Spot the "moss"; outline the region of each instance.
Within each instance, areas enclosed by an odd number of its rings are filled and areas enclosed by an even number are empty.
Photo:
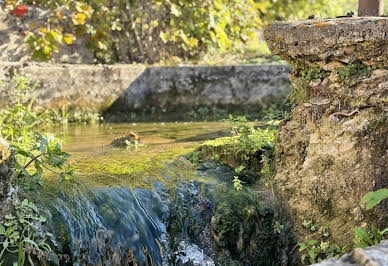
[[[174,185],[175,179],[183,178],[187,179],[194,178],[190,171],[187,171],[189,166],[184,165],[183,169],[174,168],[174,172],[169,173],[169,178],[165,179],[163,173],[167,170],[166,163],[173,163],[175,159],[187,153],[190,149],[179,149],[153,154],[138,154],[138,156],[123,156],[123,153],[114,154],[118,152],[114,150],[103,156],[80,158],[76,161],[71,162],[75,169],[77,174],[85,181],[96,185],[109,185],[126,184],[132,187],[153,189],[153,182],[158,181],[168,184]],[[144,179],[145,175],[148,179]]]
[[[215,193],[215,211],[211,223],[211,228],[215,239],[219,247],[229,250],[233,259],[238,260],[244,263],[249,262],[249,265],[280,265],[281,260],[280,251],[283,247],[280,240],[281,236],[274,231],[274,211],[261,200],[257,194],[247,190],[243,192],[239,192],[225,189],[221,186]]]
[[[241,180],[250,184],[254,183],[261,175],[261,169],[263,165],[263,156],[268,153],[272,153],[275,141],[276,130],[267,128],[263,130],[261,129],[253,130],[247,135],[221,138],[206,142],[197,148],[197,150],[202,152],[204,159],[213,159],[215,158],[221,162],[224,163],[233,168],[244,167],[242,173],[239,177]]]
[[[370,66],[363,65],[362,63],[355,63],[353,64],[349,64],[344,67],[339,68],[335,68],[333,72],[336,74],[340,82],[346,85],[347,85],[356,77],[369,77],[372,71],[372,67]]]

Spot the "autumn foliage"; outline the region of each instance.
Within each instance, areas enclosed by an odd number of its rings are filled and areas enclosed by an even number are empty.
[[[66,0],[22,0],[14,1],[8,0],[6,4],[10,10],[15,10],[17,16],[22,16],[27,10],[27,5],[37,5],[50,10],[50,15],[42,25],[34,25],[28,29],[29,33],[26,37],[26,43],[31,49],[33,57],[43,61],[52,58],[53,54],[63,45],[75,45],[77,39],[86,40],[87,47],[95,56],[96,62],[109,63],[119,62],[128,63],[153,63],[173,57],[192,59],[199,57],[210,50],[231,53],[238,53],[244,50],[248,41],[259,42],[258,32],[265,24],[274,20],[279,20],[306,15],[302,12],[320,12],[324,10],[334,10],[349,0],[333,1],[322,9],[322,4],[331,1],[321,0],[176,0],[79,0],[74,1]]]

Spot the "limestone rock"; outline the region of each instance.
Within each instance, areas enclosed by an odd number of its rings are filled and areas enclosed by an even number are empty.
[[[330,236],[322,240],[343,245],[352,246],[353,227],[367,227],[374,225],[379,228],[388,227],[388,202],[384,201],[372,210],[366,211],[360,200],[367,192],[388,187],[388,89],[388,27],[386,18],[348,18],[331,20],[325,19],[294,22],[274,23],[266,28],[265,37],[272,52],[279,55],[295,65],[290,77],[293,87],[299,89],[298,93],[303,93],[300,102],[296,102],[291,115],[287,121],[283,121],[279,128],[275,159],[276,174],[275,179],[277,191],[288,209],[294,232],[299,241],[321,237],[325,227],[329,228]],[[305,219],[313,221],[317,230],[312,232],[301,225]],[[313,82],[318,77],[324,81],[320,84]]]
[[[320,19],[292,22],[276,22],[266,27],[264,33],[268,46],[272,52],[288,60],[294,60],[298,59],[310,62],[315,61],[336,61],[346,63],[352,63],[359,60],[367,65],[382,63],[381,64],[388,65],[388,45],[387,41],[388,31],[388,19],[383,17],[379,18],[349,18],[327,19]]]
[[[384,240],[378,245],[370,247],[363,249],[356,249],[350,254],[345,255],[338,259],[329,259],[317,264],[314,264],[314,266],[386,266],[388,263],[388,240]]]

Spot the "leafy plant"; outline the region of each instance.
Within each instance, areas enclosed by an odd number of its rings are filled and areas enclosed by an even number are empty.
[[[16,99],[16,103],[10,107],[0,111],[0,132],[3,138],[8,141],[15,152],[16,159],[15,168],[18,173],[18,177],[27,177],[43,186],[42,175],[45,169],[58,175],[60,181],[72,179],[73,174],[72,170],[67,162],[69,155],[61,150],[61,146],[59,140],[52,136],[45,137],[38,133],[39,128],[44,121],[32,110],[33,99],[26,103],[26,94],[34,89],[36,85],[31,86],[31,82],[27,78],[21,77],[15,72],[14,76],[8,88]]]
[[[281,222],[275,221],[274,226],[274,231],[279,234],[283,231],[284,227],[285,226],[279,223]]]
[[[353,63],[355,64],[350,64],[345,66],[345,67],[335,69],[334,72],[337,76],[339,80],[345,84],[349,84],[349,83],[354,76],[369,76],[372,71],[372,67],[371,66],[367,66],[360,63]]]
[[[311,241],[301,242],[303,243],[298,243],[299,247],[299,252],[302,252],[301,260],[303,264],[305,264],[307,258],[309,263],[315,263],[320,262],[325,259],[333,257],[337,258],[343,254],[346,253],[346,246],[342,247],[342,248],[336,244],[330,245],[330,243],[321,241],[322,242],[318,245],[317,246],[318,241],[316,240],[309,240]]]
[[[202,152],[200,151],[191,151],[193,152],[189,152],[186,156],[189,161],[194,164],[198,164],[202,162]]]
[[[259,43],[257,32],[262,26],[275,20],[305,18],[311,14],[326,16],[334,16],[337,12],[341,15],[352,9],[348,5],[354,4],[355,0],[344,0],[328,2],[324,0],[307,1],[303,0],[292,1],[286,0],[263,0],[259,1],[249,0],[196,0],[192,1],[170,0],[131,1],[127,0],[101,0],[97,1],[85,0],[68,1],[58,0],[7,0],[4,5],[10,13],[16,16],[23,15],[29,9],[31,4],[49,9],[48,16],[41,22],[37,21],[29,26],[26,41],[36,59],[45,60],[52,58],[53,54],[65,46],[77,46],[77,39],[84,39],[89,50],[93,52],[98,61],[108,63],[120,61],[130,63],[136,62],[153,63],[162,60],[179,61],[179,58],[197,58],[203,53],[215,51],[219,53],[232,52],[241,52],[252,43]]]
[[[388,199],[388,189],[381,189],[373,192],[369,192],[366,194],[364,196],[361,200],[361,203],[366,203],[366,209],[369,210],[371,209],[380,203],[382,200],[387,199]]]
[[[34,265],[33,258],[35,255],[39,260],[43,259],[48,260],[53,257],[53,253],[47,239],[52,237],[52,235],[48,233],[44,233],[41,229],[42,224],[47,220],[44,217],[40,215],[36,207],[33,203],[26,199],[21,202],[15,197],[13,197],[13,205],[15,209],[15,216],[11,214],[6,215],[4,224],[0,226],[0,244],[2,247],[0,253],[0,261],[6,252],[18,254],[18,260],[17,265],[25,265],[26,257],[30,265]]]
[[[234,176],[233,184],[234,188],[238,191],[241,191],[243,187],[242,185],[242,181],[239,180],[238,176]]]
[[[388,236],[388,228],[385,228],[385,229],[381,231],[375,227],[373,225],[370,232],[362,228],[355,228],[354,230],[355,236],[353,239],[355,249],[356,248],[363,248],[379,244],[380,242]]]
[[[312,220],[304,220],[302,223],[303,227],[305,227],[307,229],[311,230],[313,232],[317,230]]]
[[[245,166],[240,166],[234,169],[237,174],[238,174],[242,173],[245,168]]]

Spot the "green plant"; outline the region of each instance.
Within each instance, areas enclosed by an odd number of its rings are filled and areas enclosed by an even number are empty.
[[[43,168],[58,175],[60,181],[72,179],[73,171],[67,162],[69,155],[61,150],[61,146],[59,140],[52,136],[45,137],[38,133],[39,128],[44,121],[32,110],[32,106],[33,100],[26,101],[26,94],[34,89],[36,85],[30,86],[31,82],[27,78],[21,77],[15,72],[13,78],[8,88],[16,99],[16,103],[10,107],[0,111],[0,133],[5,140],[7,140],[15,152],[16,161],[15,168],[19,177],[28,177],[32,180],[36,181],[39,185],[43,185],[42,177]]]
[[[388,199],[388,189],[381,189],[373,192],[369,192],[363,196],[362,200],[361,198],[361,203],[366,203],[366,209],[369,210],[371,209],[380,203],[382,200],[387,199]]]
[[[245,166],[240,166],[234,169],[234,171],[238,174],[242,173],[245,168]]]
[[[309,240],[311,241],[307,241],[300,243],[298,243],[299,247],[299,252],[302,252],[301,260],[304,265],[306,262],[306,257],[308,260],[310,264],[320,262],[324,259],[333,257],[337,258],[341,255],[345,253],[346,253],[346,246],[342,247],[342,248],[336,244],[330,245],[330,243],[321,241],[322,242],[318,245],[317,246],[318,241],[316,240]]]
[[[283,231],[284,227],[285,226],[279,223],[281,222],[275,221],[274,226],[274,231],[279,234]]]
[[[360,228],[355,228],[354,230],[355,236],[353,239],[355,249],[356,248],[364,248],[370,246],[379,244],[380,242],[388,236],[388,228],[385,228],[385,229],[381,231],[375,227],[373,225],[371,229],[372,230],[368,231],[366,229]]]
[[[191,151],[193,152],[189,152],[186,156],[189,161],[194,164],[198,164],[202,162],[202,152],[200,151]]]
[[[313,232],[317,230],[312,220],[303,220],[302,224],[304,228],[305,227],[307,229],[308,229]]]
[[[234,188],[238,191],[241,191],[243,187],[242,185],[242,181],[239,180],[238,176],[234,176],[233,184]]]
[[[372,67],[371,66],[367,66],[360,63],[355,63],[353,64],[349,64],[344,67],[339,68],[335,68],[334,72],[337,76],[340,82],[341,82],[347,85],[355,76],[369,76],[372,71]]]
[[[25,199],[21,202],[15,197],[13,197],[13,204],[15,211],[15,216],[11,214],[6,215],[4,224],[0,226],[0,243],[2,247],[0,253],[0,261],[2,258],[6,252],[18,254],[18,258],[17,265],[24,265],[26,257],[30,265],[35,265],[33,261],[33,256],[41,260],[43,259],[47,261],[52,258],[53,253],[47,239],[52,237],[52,235],[41,230],[42,223],[43,223],[47,220],[40,215],[35,205],[29,200]],[[0,266],[2,264],[1,260],[0,262]]]

